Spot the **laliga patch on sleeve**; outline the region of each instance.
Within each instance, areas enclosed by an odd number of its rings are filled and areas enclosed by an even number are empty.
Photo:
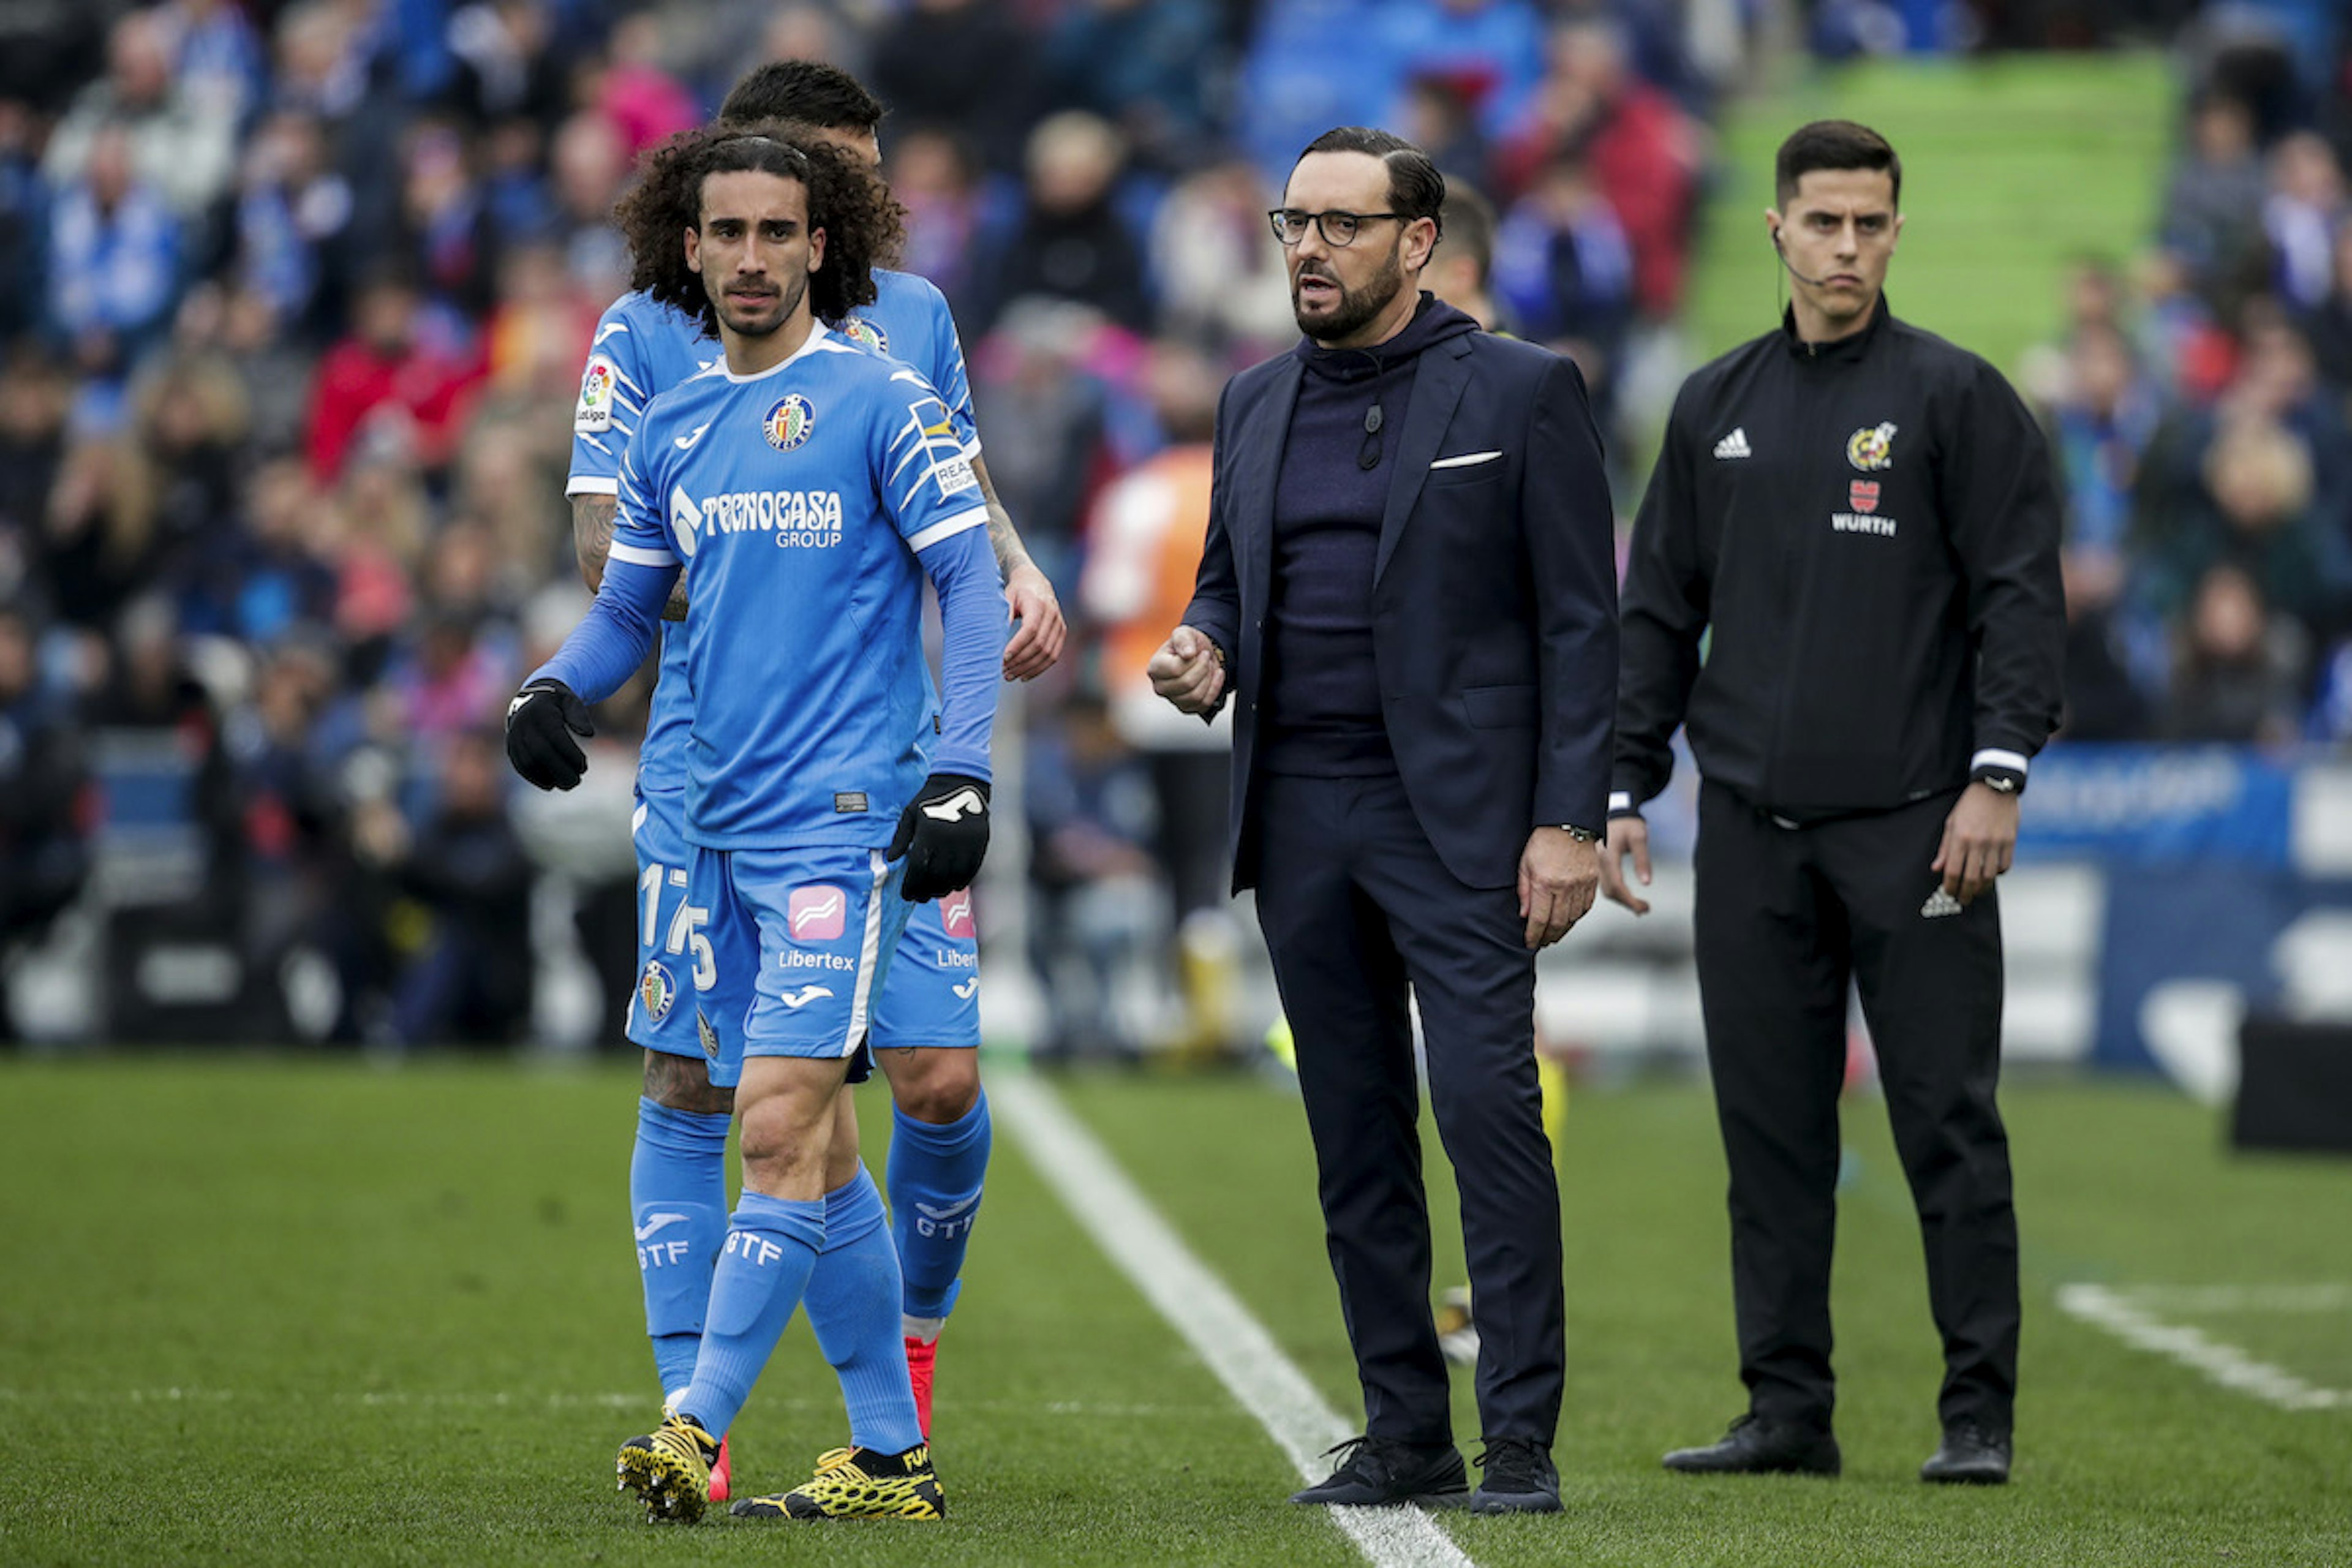
[[[964,457],[957,456],[934,467],[932,472],[941,498],[950,498],[976,489],[978,481],[971,462]]]
[[[591,356],[583,374],[575,412],[574,429],[579,434],[600,434],[611,430],[614,416],[614,398],[617,374],[614,363],[604,354]]]

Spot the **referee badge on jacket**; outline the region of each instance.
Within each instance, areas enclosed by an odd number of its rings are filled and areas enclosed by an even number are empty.
[[[1846,457],[1851,466],[1859,471],[1871,472],[1888,468],[1892,463],[1891,448],[1897,428],[1895,424],[1889,422],[1856,430],[1850,437],[1846,445]]]

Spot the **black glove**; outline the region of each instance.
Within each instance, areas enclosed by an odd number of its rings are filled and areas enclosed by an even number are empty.
[[[892,861],[905,856],[908,863],[901,884],[901,896],[910,902],[929,901],[970,886],[980,871],[990,838],[990,784],[955,773],[933,773],[903,811],[887,856]]]
[[[576,693],[561,680],[544,679],[530,682],[509,703],[506,721],[506,747],[511,765],[523,779],[541,789],[572,790],[584,775],[587,758],[573,736],[591,737],[595,731],[587,706]]]

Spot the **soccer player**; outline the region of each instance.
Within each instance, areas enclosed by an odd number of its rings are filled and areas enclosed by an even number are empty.
[[[629,1012],[628,1036],[646,1050],[630,1189],[648,1328],[664,1391],[680,1392],[694,1365],[712,1262],[726,1232],[723,1157],[734,1081],[719,1062],[721,1021],[742,1017],[757,948],[688,895],[682,822],[686,740],[692,702],[679,643],[667,645],[639,765],[636,840],[643,897],[638,983]],[[954,1301],[991,1146],[990,1121],[978,1075],[977,945],[968,893],[916,910],[875,1016],[873,1042],[894,1091],[896,1129],[886,1170],[905,1286],[902,1329],[921,1426],[928,1437],[935,1342]],[[593,588],[601,579],[612,535],[620,456],[648,399],[701,371],[719,352],[695,314],[667,308],[640,287],[604,311],[583,374],[569,485],[581,570]],[[1033,679],[1057,658],[1065,629],[1051,585],[1034,564],[991,489],[973,429],[963,356],[943,297],[921,278],[876,268],[876,298],[839,322],[843,334],[905,361],[930,379],[949,407],[990,508],[989,530],[1018,627],[1003,658],[1007,679]],[[721,122],[793,120],[873,166],[882,105],[847,73],[820,62],[782,61],[757,67],[738,83],[722,107]],[[708,983],[692,1008],[684,1004],[688,963]],[[710,1496],[726,1500],[730,1456],[722,1449]]]
[[[854,1446],[772,1507],[798,1517],[939,1517],[944,1504],[917,1418],[898,1331],[900,1270],[842,1090],[912,905],[967,888],[987,845],[989,741],[1003,626],[978,481],[945,405],[919,374],[824,328],[874,296],[869,264],[898,238],[898,209],[859,160],[819,141],[797,146],[775,129],[720,127],[673,139],[621,208],[639,280],[656,304],[698,311],[723,345],[723,360],[646,405],[620,468],[618,527],[591,615],[510,705],[508,743],[519,772],[541,787],[572,787],[585,768],[573,735],[591,732],[584,702],[614,690],[648,650],[675,584],[687,584],[683,671],[696,697],[686,739],[685,836],[691,851],[684,947],[708,976],[719,955],[694,943],[695,912],[757,934],[756,980],[747,1016],[722,1019],[718,1068],[733,1069],[742,1125],[743,1193],[719,1250],[691,1378],[656,1432],[624,1445],[619,1474],[654,1518],[698,1519],[720,1441],[803,1295],[847,1403]],[[920,575],[938,585],[945,638],[945,700],[937,702],[922,650]],[[657,1247],[665,1216],[654,1214],[638,1229]]]

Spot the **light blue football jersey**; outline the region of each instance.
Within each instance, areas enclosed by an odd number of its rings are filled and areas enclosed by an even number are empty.
[[[567,496],[616,493],[622,458],[651,399],[719,363],[723,353],[718,339],[705,335],[699,322],[635,290],[610,305],[598,321],[576,405]],[[840,330],[845,338],[910,364],[929,380],[954,418],[967,458],[979,456],[965,359],[947,301],[935,286],[915,275],[876,268],[877,300],[852,312]],[[688,736],[693,704],[681,637],[665,633],[658,675],[639,758],[638,788],[646,793],[676,793],[686,788]]]
[[[929,381],[951,414],[969,458],[980,455],[964,353],[948,303],[936,286],[916,275],[877,268],[872,272],[877,300],[854,310],[837,328],[843,336],[914,368]]]
[[[953,412],[919,373],[819,327],[793,358],[757,376],[737,378],[721,363],[657,397],[645,410],[621,468],[613,561],[651,568],[682,567],[691,606],[681,641],[695,708],[688,748],[687,829],[689,840],[711,848],[887,842],[901,810],[928,773],[937,699],[922,648],[919,551],[987,521],[980,488]],[[985,777],[985,721],[978,757],[958,766]]]

